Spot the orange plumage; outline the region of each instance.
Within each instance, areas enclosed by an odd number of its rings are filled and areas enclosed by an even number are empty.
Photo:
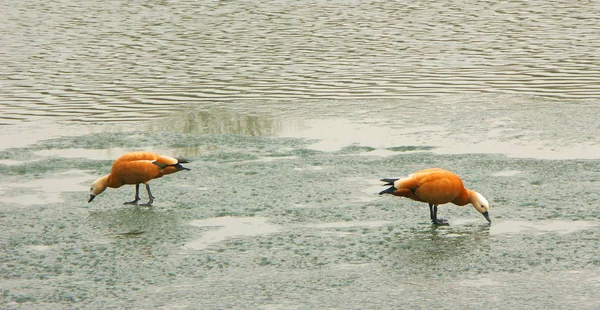
[[[117,188],[127,184],[136,184],[136,190],[135,200],[125,204],[136,204],[140,200],[139,195],[139,184],[145,184],[148,194],[149,202],[143,205],[151,205],[154,198],[151,193],[148,182],[153,179],[162,177],[164,175],[174,173],[183,170],[191,170],[182,166],[181,163],[188,163],[188,160],[174,158],[149,152],[133,152],[122,155],[112,165],[111,173],[96,180],[91,186],[89,203],[108,187]]]
[[[488,210],[489,210],[489,205],[486,199],[480,194],[464,187],[462,180],[455,174],[447,170],[439,168],[431,168],[418,171],[404,178],[382,179],[388,185],[393,185],[379,194],[390,194],[408,198],[417,201],[428,203],[430,208],[430,216],[433,223],[439,225],[448,225],[446,220],[437,218],[437,206],[441,204],[452,203],[461,206],[470,203],[490,222]]]

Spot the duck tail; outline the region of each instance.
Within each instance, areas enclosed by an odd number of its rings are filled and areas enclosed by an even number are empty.
[[[400,178],[383,178],[385,179],[381,179],[380,181],[385,182],[387,183],[383,184],[384,186],[387,185],[391,185],[393,186],[395,181],[396,181]]]
[[[390,187],[380,192],[379,191],[379,195],[388,194],[393,194],[396,190],[397,189],[393,186]]]
[[[179,163],[178,164],[172,165],[172,166],[176,168],[177,171],[186,170],[186,171],[190,171],[192,169],[184,167]]]
[[[185,163],[190,163],[190,160],[189,160],[185,158],[176,158],[178,162],[177,164],[173,165],[177,170],[177,171],[184,170],[189,171],[192,169],[184,167],[180,164]]]

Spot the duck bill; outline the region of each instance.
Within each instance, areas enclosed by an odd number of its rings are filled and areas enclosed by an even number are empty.
[[[487,211],[483,213],[482,214],[489,223],[491,223],[491,220],[489,216],[489,214]]]
[[[97,195],[90,194],[90,196],[88,202],[89,204],[96,196]]]

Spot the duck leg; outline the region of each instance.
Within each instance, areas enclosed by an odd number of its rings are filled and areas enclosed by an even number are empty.
[[[447,220],[442,218],[440,219],[437,218],[438,205],[429,204],[430,212],[430,217],[433,224],[438,225],[444,226],[449,224]]]
[[[135,189],[136,187],[135,198],[133,201],[123,203],[126,205],[137,205],[139,200],[140,200],[139,193],[139,183],[137,183]]]
[[[152,206],[152,204],[154,200],[155,197],[151,194],[150,186],[149,184],[145,184],[146,189],[148,194],[149,201],[147,203],[140,205],[143,206]]]

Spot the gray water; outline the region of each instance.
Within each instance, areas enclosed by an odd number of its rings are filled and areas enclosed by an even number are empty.
[[[390,308],[597,309],[600,305],[600,265],[598,261],[600,181],[600,42],[600,6],[594,2],[516,1],[502,3],[475,1],[362,2],[354,1],[50,1],[1,1],[0,6],[0,124],[0,305],[4,308],[182,308],[323,309]],[[425,204],[379,195],[379,178],[403,175],[435,165],[461,174],[466,186],[481,192],[491,202],[491,226],[471,207],[442,206],[439,213],[450,221],[450,227],[431,227]],[[109,190],[87,205],[89,183],[109,171],[112,160],[132,150],[149,150],[192,159],[189,170],[151,182],[156,199],[153,208],[122,206],[134,194],[132,185]]]
[[[159,116],[183,103],[195,105],[203,102],[287,99],[339,99],[408,98],[416,96],[488,93],[530,95],[556,99],[597,99],[600,94],[600,47],[598,21],[600,6],[593,2],[514,1],[501,3],[474,1],[425,1],[413,2],[375,1],[248,1],[234,2],[212,1],[30,1],[3,1],[1,22],[3,26],[1,56],[2,122],[7,123],[49,117],[78,121],[121,121]]]

